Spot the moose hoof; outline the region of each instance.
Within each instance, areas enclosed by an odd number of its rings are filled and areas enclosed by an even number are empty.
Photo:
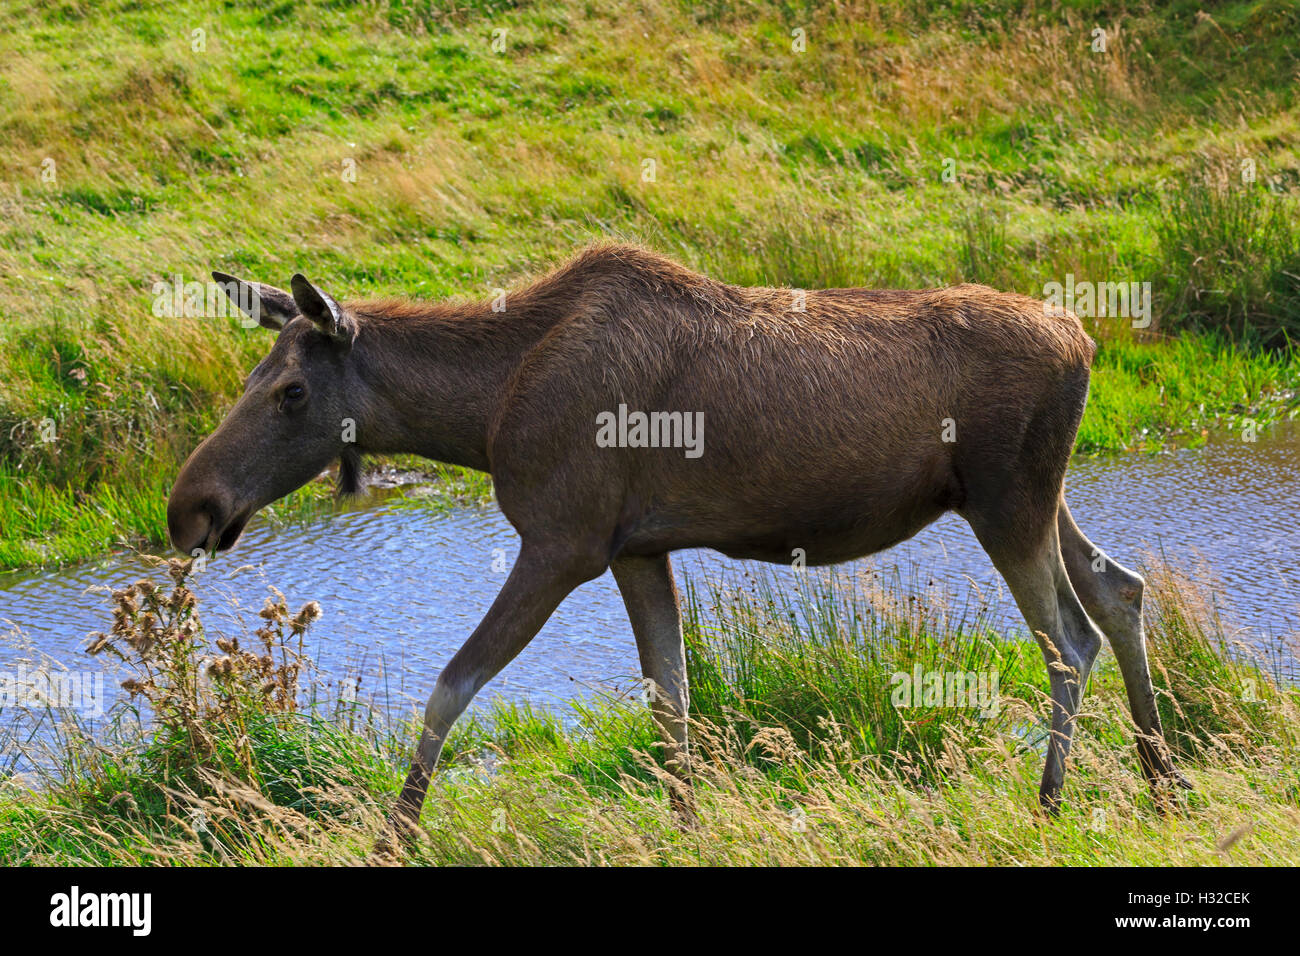
[[[1172,803],[1176,803],[1176,794],[1180,791],[1193,791],[1194,787],[1174,766],[1167,751],[1162,743],[1146,739],[1139,738],[1137,746],[1141,766],[1156,803],[1157,810],[1162,813],[1167,811]]]
[[[1178,809],[1183,806],[1182,796],[1195,790],[1194,786],[1181,774],[1174,769],[1168,773],[1157,778],[1150,778],[1149,782],[1157,813],[1162,815]]]

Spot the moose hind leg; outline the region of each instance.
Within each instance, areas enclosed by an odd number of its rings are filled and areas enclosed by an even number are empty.
[[[1059,810],[1066,763],[1086,682],[1103,638],[1088,617],[1073,590],[1061,554],[1054,522],[1026,542],[982,527],[980,522],[971,522],[979,538],[1008,585],[1043,654],[1047,665],[1053,707],[1050,736],[1040,791],[1040,803],[1049,814]]]
[[[667,554],[648,557],[620,556],[611,561],[611,569],[624,600],[635,637],[651,710],[665,742],[665,765],[682,786],[674,788],[671,800],[674,809],[682,819],[691,820],[694,816],[689,796],[690,776],[688,741],[688,719],[689,697],[679,599]]]
[[[1121,566],[1093,544],[1079,528],[1062,498],[1058,513],[1058,527],[1063,558],[1072,584],[1087,613],[1100,627],[1111,644],[1123,679],[1137,733],[1137,747],[1143,772],[1153,789],[1158,792],[1170,785],[1190,789],[1190,785],[1175,769],[1164,738],[1149,669],[1142,620],[1143,580],[1141,576]]]

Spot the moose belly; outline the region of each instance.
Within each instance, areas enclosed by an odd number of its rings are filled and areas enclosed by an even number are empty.
[[[839,563],[883,550],[911,537],[957,504],[950,488],[901,487],[885,497],[868,495],[856,496],[806,495],[796,500],[771,499],[755,503],[715,497],[709,510],[699,500],[681,508],[660,505],[647,511],[629,532],[622,550],[637,555],[699,547],[714,549],[732,558],[814,566]]]
[[[816,566],[840,563],[880,551],[908,539],[940,516],[944,508],[933,506],[903,515],[883,517],[862,516],[859,521],[847,522],[842,520],[810,521],[776,527],[765,532],[754,529],[747,533],[727,536],[706,545],[732,558],[757,560],[774,563]]]

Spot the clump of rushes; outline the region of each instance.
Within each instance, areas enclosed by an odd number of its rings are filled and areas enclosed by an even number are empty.
[[[1297,206],[1293,198],[1258,186],[1234,184],[1229,177],[1216,178],[1208,173],[1165,196],[1153,227],[1159,243],[1157,258],[1161,298],[1165,303],[1165,324],[1172,329],[1199,328],[1219,332],[1234,341],[1280,349],[1291,346],[1300,334],[1300,234],[1297,230]]]
[[[685,631],[693,713],[699,721],[727,727],[752,762],[763,768],[783,763],[769,758],[775,731],[798,750],[849,769],[862,759],[898,769],[915,781],[933,783],[944,774],[942,758],[950,752],[973,753],[987,740],[1000,735],[1024,747],[1039,743],[1046,733],[1039,720],[1046,683],[1036,646],[1000,635],[985,608],[951,608],[916,582],[888,584],[875,572],[810,579],[794,590],[777,587],[769,576],[756,577],[747,589],[714,589],[705,597],[688,588]],[[922,685],[910,693],[918,674],[927,682],[939,677],[949,698],[939,706],[922,706]],[[902,705],[895,703],[899,690],[905,691]]]
[[[1177,569],[1162,563],[1148,570],[1148,635],[1152,674],[1166,737],[1174,752],[1190,759],[1212,761],[1226,754],[1270,748],[1284,748],[1293,755],[1300,751],[1300,735],[1296,707],[1300,700],[1293,685],[1287,686],[1279,661],[1273,661],[1272,675],[1266,669],[1271,662],[1260,659],[1257,651],[1231,638],[1219,612],[1205,599],[1206,589]]]

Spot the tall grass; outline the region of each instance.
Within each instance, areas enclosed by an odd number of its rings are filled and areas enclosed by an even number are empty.
[[[989,629],[982,610],[947,609],[931,593],[896,582],[813,579],[786,597],[765,588],[716,585],[688,591],[688,663],[697,712],[693,730],[698,826],[683,831],[672,817],[654,729],[645,706],[620,697],[581,705],[565,717],[519,704],[497,704],[460,722],[452,733],[408,860],[415,863],[590,864],[1296,864],[1300,798],[1300,694],[1230,647],[1224,624],[1187,580],[1159,566],[1149,570],[1151,652],[1161,711],[1182,769],[1198,787],[1175,812],[1160,812],[1142,782],[1123,690],[1113,659],[1103,655],[1086,692],[1060,818],[1049,823],[1037,812],[1046,680],[1033,645]],[[37,789],[17,779],[0,782],[0,862],[103,864],[356,863],[363,859],[401,780],[415,728],[387,726],[310,694],[298,640],[316,613],[311,604],[294,614],[273,594],[255,634],[208,643],[178,562],[165,582],[143,581],[113,595],[113,628],[92,640],[96,651],[119,651],[134,673],[125,686],[144,707],[138,737],[64,733]],[[889,701],[895,673],[996,669],[1001,676],[999,712],[983,718],[948,702],[893,707]]]
[[[1261,185],[1244,185],[1211,181],[1183,185],[1166,198],[1155,225],[1160,255],[1159,268],[1168,329],[1195,328],[1219,330],[1235,341],[1280,348],[1296,342],[1300,330],[1300,207],[1292,197],[1269,192]]]
[[[705,601],[695,592],[688,593],[687,641],[693,710],[702,722],[728,726],[747,749],[771,726],[782,727],[799,750],[819,756],[820,744],[834,727],[836,743],[857,758],[872,753],[892,765],[908,764],[919,774],[936,770],[933,758],[954,742],[967,746],[996,733],[1014,735],[1032,713],[1039,696],[1032,688],[1044,675],[1033,646],[998,634],[984,611],[970,607],[957,614],[939,602],[919,600],[899,583],[886,587],[875,574],[855,577],[826,576],[804,581],[797,592],[779,591],[768,578],[759,578],[751,591],[713,590]],[[923,705],[920,686],[907,706],[897,706],[893,693],[916,673],[940,676],[946,689],[957,678],[971,689],[943,711]],[[979,698],[974,689],[980,681],[992,689],[992,700]]]
[[[1163,563],[1152,573],[1153,594],[1148,635],[1153,657],[1153,678],[1159,692],[1158,703],[1168,742],[1175,752],[1194,759],[1242,749],[1257,749],[1275,746],[1294,749],[1300,740],[1300,727],[1293,722],[1296,688],[1287,686],[1271,668],[1278,663],[1258,659],[1250,649],[1230,639],[1219,611],[1207,604],[1204,590],[1196,588],[1188,576]]]

